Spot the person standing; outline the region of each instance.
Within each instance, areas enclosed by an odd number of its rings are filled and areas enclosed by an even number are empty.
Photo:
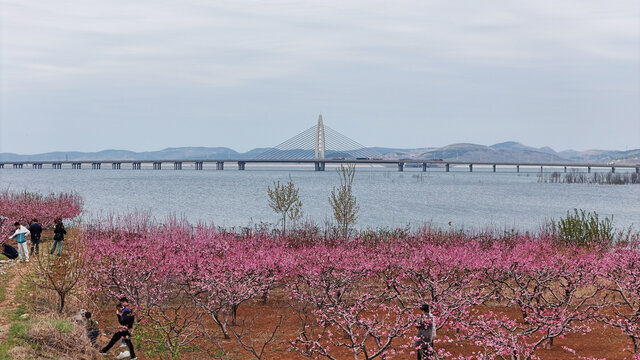
[[[109,350],[112,347],[123,337],[129,349],[130,355],[130,360],[134,360],[137,359],[133,345],[131,339],[131,330],[135,321],[135,318],[132,312],[128,307],[128,300],[125,296],[119,300],[123,307],[122,312],[120,316],[120,324],[121,326],[118,330],[112,337],[109,343],[103,348],[98,352],[102,355],[106,355]]]
[[[61,255],[62,241],[64,240],[64,236],[66,233],[66,231],[62,222],[61,218],[56,218],[54,221],[55,225],[54,230],[54,242],[50,250],[50,254],[53,254],[57,246],[57,249],[58,247],[57,254],[59,257]]]
[[[29,226],[29,230],[31,234],[31,244],[30,253],[34,255],[34,248],[35,250],[35,255],[39,254],[39,246],[41,238],[41,234],[43,230],[41,225],[39,224],[38,219],[33,219],[31,225]]]
[[[423,304],[420,309],[425,313],[425,315],[421,315],[418,320],[416,342],[415,344],[417,352],[417,360],[424,360],[433,359],[435,351],[434,348],[434,341],[436,334],[436,327],[435,318],[430,311],[430,306],[427,304]]]
[[[23,261],[23,255],[27,263],[29,260],[29,252],[27,246],[27,241],[26,236],[29,236],[30,234],[29,230],[23,226],[18,222],[15,222],[14,225],[16,229],[13,235],[8,238],[11,239],[16,237],[18,248],[19,261]]]

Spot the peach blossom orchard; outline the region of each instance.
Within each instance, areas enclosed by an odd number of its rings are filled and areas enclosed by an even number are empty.
[[[142,321],[159,322],[158,313],[165,315],[173,307],[194,307],[200,310],[191,315],[205,314],[217,324],[222,337],[229,337],[230,327],[245,302],[264,300],[276,289],[282,290],[301,322],[299,336],[288,339],[292,349],[308,356],[336,359],[347,350],[354,359],[403,358],[413,351],[411,339],[415,332],[416,310],[423,302],[431,305],[439,329],[453,329],[456,336],[439,338],[438,342],[454,341],[475,344],[478,350],[472,358],[534,359],[538,349],[571,332],[589,332],[595,323],[601,322],[617,328],[628,336],[629,351],[638,357],[640,334],[640,252],[637,245],[628,243],[604,247],[581,248],[560,244],[556,239],[515,236],[504,238],[471,238],[463,234],[428,232],[402,233],[385,237],[375,233],[346,240],[306,235],[277,236],[250,232],[243,234],[228,233],[203,224],[193,226],[187,222],[174,219],[159,222],[141,215],[131,215],[89,225],[84,233],[91,265],[91,291],[102,296],[126,296],[133,300]],[[489,303],[518,308],[521,314],[521,322],[492,312],[477,312],[478,305]],[[197,334],[185,325],[181,331],[166,335],[166,343],[178,347],[187,343]],[[440,349],[440,358],[461,358]]]
[[[132,301],[139,319],[138,327],[153,329],[155,338],[174,359],[201,337],[218,338],[220,345],[227,340],[248,344],[252,340],[237,331],[244,305],[277,297],[285,301],[299,322],[299,330],[286,341],[291,351],[314,358],[341,359],[347,354],[352,359],[403,359],[415,357],[414,339],[420,304],[430,304],[439,334],[434,345],[439,359],[537,359],[540,348],[557,345],[553,341],[572,333],[588,333],[596,326],[614,327],[628,338],[627,352],[630,358],[640,359],[640,250],[637,241],[581,247],[566,244],[551,236],[468,234],[430,230],[383,232],[363,232],[349,239],[328,237],[318,233],[294,231],[284,236],[274,232],[254,232],[232,233],[204,224],[193,225],[184,220],[170,218],[160,221],[143,214],[132,214],[95,221],[84,225],[80,236],[86,245],[87,269],[86,291],[100,300],[125,295]],[[441,345],[454,342],[473,349],[473,355],[445,351]],[[516,308],[520,316],[513,318],[491,309]],[[44,205],[32,202],[19,208],[28,213]],[[207,335],[200,324],[215,324],[217,331]],[[577,348],[568,350],[585,359],[592,358]],[[70,195],[61,195],[55,198],[65,203]],[[256,359],[262,354],[254,351]]]

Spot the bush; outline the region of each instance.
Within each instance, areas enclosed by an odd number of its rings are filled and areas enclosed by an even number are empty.
[[[614,239],[613,222],[613,217],[610,218],[606,217],[601,220],[596,212],[591,213],[584,210],[574,209],[573,213],[568,211],[566,217],[557,223],[557,232],[560,240],[568,244],[581,246],[604,245],[611,245]]]

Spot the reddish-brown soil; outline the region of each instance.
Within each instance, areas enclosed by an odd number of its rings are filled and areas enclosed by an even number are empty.
[[[257,302],[243,304],[238,311],[238,323],[245,321],[245,327],[258,341],[271,333],[278,322],[279,317],[283,316],[282,326],[278,330],[275,341],[266,348],[263,359],[297,360],[306,358],[290,349],[289,341],[295,339],[300,329],[300,323],[294,312],[288,307],[286,301],[271,299],[265,304]],[[542,359],[579,359],[583,357],[614,359],[632,359],[631,353],[624,350],[630,348],[631,341],[618,330],[599,324],[594,324],[592,332],[584,334],[570,334],[563,338],[555,339],[552,349],[540,349],[535,352]],[[251,354],[241,349],[235,340],[223,340],[217,326],[211,321],[207,321],[207,328],[217,335],[217,339],[228,353],[229,359],[255,359]],[[452,342],[448,343],[436,342],[436,347],[445,349],[454,355],[469,355],[478,349],[469,344]],[[106,328],[109,336],[116,326],[114,309],[110,307],[99,312],[96,317],[100,322],[102,330]],[[184,353],[182,358],[189,359],[204,359],[208,357],[204,349],[214,352],[215,347],[210,340],[201,339],[196,345],[203,350],[199,352]],[[516,319],[519,315],[517,310],[506,308],[493,309]],[[413,342],[408,335],[407,338],[394,341],[394,348],[399,349],[401,345]],[[414,359],[415,355],[405,353],[404,355],[397,355],[392,358],[401,359]],[[339,359],[354,359],[347,350],[339,355]],[[138,355],[140,359],[149,359],[140,350]],[[577,356],[566,350],[565,347],[576,350]],[[443,337],[453,333],[441,332],[438,337]],[[103,336],[100,340],[101,344],[109,340]],[[115,355],[121,348],[112,351]],[[240,330],[243,326],[239,325],[235,329]]]

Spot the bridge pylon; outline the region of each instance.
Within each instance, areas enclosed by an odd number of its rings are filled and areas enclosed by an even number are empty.
[[[325,159],[325,131],[323,121],[321,113],[318,118],[316,129],[315,155],[315,159]]]
[[[381,154],[360,144],[336,131],[328,126],[324,125],[322,114],[318,116],[317,124],[274,147],[269,149],[257,156],[257,159],[290,159],[313,160],[322,161],[332,159],[367,159],[382,158]]]

